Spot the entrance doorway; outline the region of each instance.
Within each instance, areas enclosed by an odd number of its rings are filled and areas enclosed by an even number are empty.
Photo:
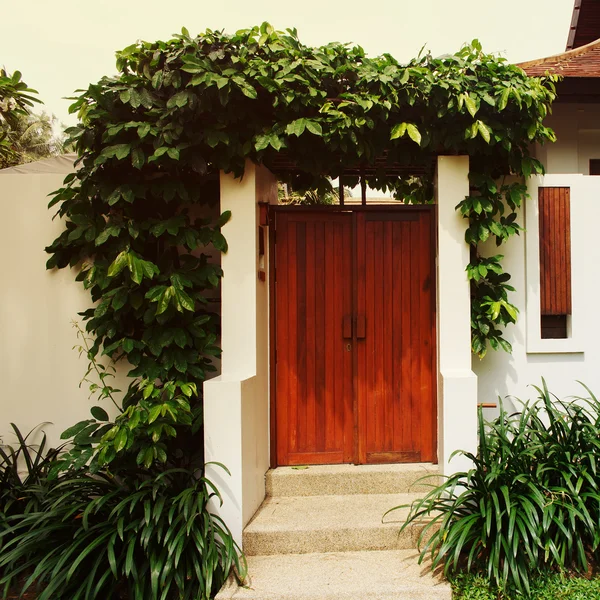
[[[274,374],[273,413],[277,465],[345,463],[435,462],[437,449],[434,242],[434,206],[387,206],[326,209],[279,208],[275,211],[273,317]]]

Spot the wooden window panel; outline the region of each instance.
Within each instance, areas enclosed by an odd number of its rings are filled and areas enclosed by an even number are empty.
[[[571,287],[571,252],[570,229],[570,189],[566,187],[539,187],[539,235],[540,257],[540,294],[542,322],[544,317],[555,316],[564,317],[564,329],[566,338],[566,315],[570,315],[572,310]],[[557,332],[556,327],[548,326],[547,331]],[[559,325],[562,332],[563,325]]]
[[[589,174],[595,176],[596,176],[600,175],[600,159],[590,159],[589,162]]]
[[[568,337],[567,330],[567,315],[541,315],[541,339],[565,339]]]

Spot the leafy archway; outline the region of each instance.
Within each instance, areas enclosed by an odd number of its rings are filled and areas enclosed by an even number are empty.
[[[509,302],[509,275],[502,270],[501,256],[484,257],[478,247],[491,236],[499,245],[519,230],[515,211],[527,197],[524,184],[503,182],[506,175],[527,176],[543,168],[530,152],[531,145],[555,139],[543,121],[555,96],[553,78],[529,78],[521,69],[483,51],[477,41],[453,55],[436,58],[424,54],[403,66],[389,55],[369,59],[361,48],[335,43],[315,49],[301,44],[294,29],[279,33],[266,24],[233,35],[209,31],[192,39],[186,30],[168,42],[136,43],[117,54],[118,76],[91,85],[73,104],[81,123],[70,131],[80,156],[78,170],[52,200],[65,220],[65,232],[50,246],[49,268],[82,265],[78,276],[99,305],[85,313],[86,329],[95,336],[92,355],[101,351],[115,359],[125,357],[133,366],[130,375],[136,379],[125,398],[124,411],[114,426],[103,430],[99,460],[107,463],[123,452],[135,452],[139,462],[166,461],[179,430],[192,430],[201,418],[194,387],[203,381],[219,348],[215,345],[218,321],[206,306],[207,292],[218,285],[221,270],[209,261],[203,249],[210,244],[225,252],[227,244],[219,230],[227,215],[212,223],[194,216],[194,205],[216,201],[215,179],[220,169],[241,176],[247,159],[266,164],[297,185],[325,189],[350,166],[365,174],[371,187],[387,188],[415,202],[433,198],[433,163],[439,154],[469,154],[471,166],[471,194],[457,207],[469,222],[467,238],[473,250],[468,272],[472,282],[472,347],[483,357],[488,347],[511,349],[502,336],[503,327],[517,318],[517,309]]]

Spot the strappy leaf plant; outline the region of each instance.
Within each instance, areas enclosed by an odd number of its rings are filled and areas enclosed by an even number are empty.
[[[532,574],[540,571],[573,569],[584,572],[599,558],[600,534],[600,403],[590,391],[587,397],[562,402],[550,394],[544,381],[536,401],[524,403],[520,412],[509,415],[501,405],[499,417],[487,425],[479,410],[479,445],[477,454],[460,452],[472,461],[473,469],[450,476],[440,485],[433,487],[425,497],[414,502],[404,528],[423,518],[431,519],[420,536],[420,560],[431,555],[433,569],[441,565],[447,575],[461,571],[483,572],[497,586],[528,593]]]
[[[0,441],[0,543],[5,529],[5,519],[10,515],[29,512],[38,510],[41,496],[30,492],[37,486],[43,486],[53,465],[61,449],[48,448],[46,433],[42,432],[39,442],[34,443],[35,436],[40,433],[38,426],[24,435],[14,423],[10,423],[16,439],[16,443],[4,444]]]
[[[5,592],[19,580],[23,581],[23,591],[37,589],[37,600],[94,600],[101,598],[136,600],[208,600],[217,592],[232,567],[242,577],[245,572],[245,563],[225,523],[209,510],[209,499],[221,500],[218,491],[210,481],[184,469],[172,469],[153,476],[132,472],[119,479],[100,473],[95,476],[72,474],[55,485],[45,496],[39,511],[9,518],[6,533],[10,538],[0,551],[0,587]]]

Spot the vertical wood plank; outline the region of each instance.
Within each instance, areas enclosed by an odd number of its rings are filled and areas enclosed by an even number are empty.
[[[411,259],[411,249],[412,243],[410,222],[402,223],[401,253],[403,257],[402,268],[402,304],[404,308],[402,312],[401,364],[401,377],[402,381],[401,392],[401,417],[403,425],[402,446],[410,443],[413,427],[414,411],[412,403],[411,382],[412,347],[411,341],[412,337],[412,323],[410,311],[411,291],[414,265]]]
[[[316,391],[315,387],[316,363],[316,313],[315,296],[316,292],[315,277],[316,264],[315,247],[315,233],[316,225],[315,221],[311,221],[306,224],[307,231],[306,242],[306,261],[307,265],[306,280],[306,397],[304,416],[304,421],[299,422],[299,426],[304,428],[306,435],[305,444],[302,450],[306,452],[315,451],[315,426],[316,406],[315,397]]]
[[[566,264],[565,266],[566,288],[566,314],[572,314],[572,300],[571,277],[571,243],[570,196],[570,188],[565,188],[565,257]]]
[[[565,187],[541,187],[538,192],[539,222],[540,274],[540,298],[542,315],[565,315],[571,313],[571,266],[570,233],[570,189]]]
[[[365,234],[367,261],[367,266],[365,283],[366,287],[366,328],[367,332],[364,345],[366,350],[366,369],[364,373],[359,372],[358,376],[365,379],[366,395],[368,405],[365,412],[366,428],[366,443],[368,451],[376,448],[375,442],[377,434],[376,430],[378,406],[378,398],[376,386],[376,358],[373,347],[376,342],[376,321],[377,317],[376,296],[374,277],[376,271],[374,223],[368,220],[365,225]]]
[[[403,350],[402,346],[403,332],[403,316],[406,311],[403,295],[404,281],[404,259],[402,241],[404,224],[396,221],[393,225],[393,237],[392,241],[393,251],[393,284],[392,288],[393,300],[392,321],[391,325],[393,346],[395,350],[392,354],[393,382],[393,411],[394,433],[392,443],[394,447],[401,447],[405,434],[404,428],[409,420],[403,417],[403,403],[404,399],[403,388],[404,384],[403,367]]]
[[[355,413],[353,428],[356,441],[356,461],[362,464],[367,463],[367,432],[368,412],[367,408],[368,388],[368,374],[367,347],[366,340],[355,340],[356,352],[356,358],[354,367]],[[368,247],[366,241],[366,224],[364,214],[359,213],[355,215],[356,231],[356,240],[355,253],[356,269],[354,274],[356,289],[356,305],[355,310],[357,314],[364,314],[367,319],[367,335],[369,335],[369,314],[367,306],[368,291],[365,283],[367,276],[367,261]]]
[[[296,405],[297,441],[296,452],[305,451],[307,438],[306,423],[306,407],[308,388],[307,348],[309,341],[307,330],[307,271],[308,267],[307,252],[307,223],[298,222],[296,227],[297,237],[297,324],[296,332],[298,336],[289,342],[296,345],[297,359],[297,384]]]
[[[340,324],[336,322],[335,291],[337,282],[335,273],[333,269],[334,261],[330,259],[328,255],[335,252],[337,231],[339,227],[337,223],[327,223],[325,230],[325,237],[323,263],[324,261],[324,276],[323,289],[325,306],[323,311],[324,317],[325,354],[323,358],[324,368],[324,409],[322,417],[324,421],[324,448],[326,452],[336,449],[336,426],[335,387],[336,358],[334,338],[340,335],[339,328]]]
[[[300,303],[298,301],[298,263],[299,259],[298,246],[298,224],[289,222],[283,234],[279,234],[278,242],[282,238],[283,246],[279,254],[281,261],[286,266],[287,274],[282,274],[287,291],[285,298],[286,307],[282,307],[282,314],[288,314],[287,331],[287,337],[282,340],[281,345],[287,347],[287,358],[289,366],[287,376],[289,381],[287,390],[282,395],[281,400],[278,399],[278,406],[285,406],[287,439],[288,446],[287,457],[289,451],[296,452],[298,447],[297,414],[298,410],[297,401],[299,390],[299,380],[297,335]]]
[[[289,254],[287,245],[288,241],[286,214],[277,215],[277,228],[281,235],[281,244],[278,248],[277,265],[279,272],[275,292],[276,332],[277,362],[275,366],[276,374],[277,397],[288,398],[291,392],[289,388],[290,378],[290,367],[289,346],[287,342],[289,338],[288,325],[290,321],[290,303],[288,299],[288,285],[289,263],[286,259]],[[288,401],[277,403],[276,412],[277,434],[277,464],[287,464],[288,458],[288,441],[289,437],[288,428],[289,419],[288,410]]]
[[[394,222],[389,221],[384,223],[383,278],[383,308],[381,318],[382,336],[387,342],[384,347],[384,354],[381,358],[383,365],[382,373],[383,379],[384,406],[383,423],[383,438],[382,451],[393,451],[393,434],[395,425],[394,418],[394,387],[393,358],[396,353],[394,342],[393,308],[394,300],[394,281],[393,260],[394,256],[393,237],[393,230]],[[385,348],[387,344],[390,348]]]
[[[356,433],[356,422],[357,412],[355,386],[357,351],[355,343],[352,339],[350,351],[347,351],[346,340],[341,339],[341,352],[343,369],[336,379],[341,391],[342,404],[340,421],[342,425],[343,456],[345,462],[357,462],[358,437]],[[340,237],[340,250],[337,256],[341,258],[341,270],[338,268],[339,276],[337,291],[340,299],[338,303],[344,308],[339,316],[352,314],[355,307],[355,288],[353,278],[356,256],[355,252],[354,225],[353,217],[348,215],[342,222],[342,229]]]
[[[326,342],[325,317],[326,312],[325,297],[326,282],[325,278],[326,264],[325,239],[325,225],[323,221],[315,223],[315,274],[314,278],[315,284],[315,447],[315,451],[322,452],[326,450],[325,431],[326,426],[325,393]],[[330,222],[326,226],[331,227]]]
[[[419,328],[421,333],[420,356],[420,368],[421,426],[420,439],[418,447],[421,453],[421,460],[429,462],[433,460],[433,420],[436,413],[434,404],[432,375],[433,367],[432,354],[431,350],[433,345],[432,333],[433,329],[433,305],[431,297],[432,292],[431,253],[432,249],[430,215],[432,213],[421,213],[419,223],[419,251],[418,255],[421,274],[421,296],[419,304]]]

